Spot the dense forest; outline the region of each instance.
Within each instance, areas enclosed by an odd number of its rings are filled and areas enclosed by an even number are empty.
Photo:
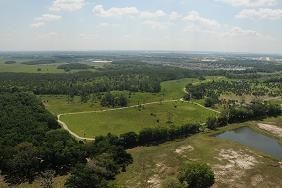
[[[54,170],[58,173],[63,173],[71,168],[75,164],[78,162],[83,162],[85,159],[85,154],[80,148],[81,146],[71,137],[67,131],[61,129],[56,120],[50,113],[46,111],[41,103],[34,95],[27,93],[1,93],[0,96],[0,149],[0,168],[7,182],[15,184],[27,181],[32,182],[39,173],[48,169]]]

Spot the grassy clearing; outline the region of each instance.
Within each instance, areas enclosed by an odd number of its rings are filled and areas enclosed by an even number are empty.
[[[118,185],[126,187],[140,187],[140,183],[147,179],[150,182],[153,187],[158,187],[169,177],[176,177],[179,170],[183,165],[192,161],[202,161],[211,165],[216,175],[216,187],[279,187],[282,183],[282,169],[279,165],[278,161],[266,155],[231,141],[223,140],[210,136],[216,132],[211,132],[209,133],[204,133],[193,136],[186,139],[167,143],[156,146],[148,147],[140,147],[129,150],[129,152],[133,155],[134,163],[128,167],[127,171],[118,175],[116,182]],[[242,124],[228,126],[219,130],[219,132],[244,126],[254,125],[258,122],[251,122]],[[280,119],[272,118],[278,121]]]
[[[129,99],[129,106],[138,104],[142,104],[152,102],[166,100],[179,99],[185,95],[183,88],[189,83],[194,83],[200,81],[198,79],[188,78],[178,80],[166,81],[161,83],[161,92],[157,93],[151,93],[133,92]],[[48,110],[54,114],[58,114],[72,112],[89,111],[94,110],[98,110],[105,109],[101,106],[99,101],[96,101],[96,103],[91,103],[90,101],[87,103],[80,103],[80,97],[76,96],[73,103],[67,103],[67,96],[63,95],[57,96],[59,95],[43,95],[45,96],[40,96],[42,100],[47,101],[46,106]],[[219,79],[222,77],[209,77],[204,81],[209,81],[213,79]],[[116,91],[116,93],[122,93],[129,97],[129,92],[125,91],[119,92],[121,91]]]
[[[47,64],[29,65],[21,64],[21,62],[20,61],[14,64],[5,64],[5,62],[4,60],[0,60],[0,72],[12,72],[31,73],[66,73],[65,70],[61,69],[57,69],[57,66],[63,64],[64,64],[64,62],[60,62],[53,64]],[[106,64],[99,63],[84,63],[92,66],[93,66],[93,68],[86,70],[89,71],[98,71],[95,69],[99,68],[103,68],[105,65]],[[84,70],[86,69],[81,69],[83,70],[71,70],[70,72],[86,71]],[[83,63],[85,62],[80,62]],[[39,70],[40,68],[40,72]]]
[[[0,72],[17,72],[34,73],[61,73],[65,72],[65,71],[61,69],[57,69],[57,64],[43,65],[25,65],[20,63],[12,64],[5,64],[3,60],[2,62],[0,59]],[[38,71],[38,69],[41,69],[41,71]]]
[[[68,103],[67,101],[67,97],[64,95],[44,95],[40,96],[41,99],[44,103],[47,109],[55,115],[63,113],[75,112],[88,111],[95,110],[99,110],[106,109],[99,104],[100,103],[95,103],[91,104],[90,102],[88,103],[81,103],[80,101],[80,97],[77,96],[75,97],[73,102],[72,103]]]
[[[138,104],[142,104],[152,102],[164,100],[179,99],[183,97],[184,93],[183,89],[187,83],[197,81],[197,79],[185,78],[186,79],[177,80],[162,82],[161,85],[162,90],[158,93],[148,93],[136,92],[132,93],[129,99],[129,106]],[[101,106],[99,101],[96,101],[96,103],[91,103],[90,101],[87,103],[80,103],[80,97],[76,96],[71,104],[67,102],[67,96],[63,95],[44,95],[40,96],[43,101],[49,101],[46,104],[47,109],[54,114],[66,113],[71,112],[78,112],[83,111],[98,110],[105,109]],[[116,91],[116,93],[122,93],[129,96],[129,92],[125,91],[120,92]]]
[[[137,108],[130,108],[121,110],[102,112],[95,113],[77,114],[65,115],[61,116],[61,120],[65,122],[72,131],[76,133],[80,136],[86,137],[90,137],[100,135],[105,135],[110,132],[114,134],[119,134],[128,132],[133,131],[137,132],[144,128],[151,127],[165,127],[175,125],[175,126],[193,122],[204,122],[208,117],[217,115],[216,113],[202,108],[194,104],[181,102],[180,101],[176,102],[171,102],[159,104],[154,104],[148,105],[141,109]],[[173,123],[167,123],[170,118]]]

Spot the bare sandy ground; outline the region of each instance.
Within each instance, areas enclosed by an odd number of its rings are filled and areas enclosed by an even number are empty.
[[[247,170],[254,168],[254,167],[258,162],[255,157],[252,156],[248,154],[244,151],[243,150],[237,151],[230,149],[220,149],[218,155],[219,156],[215,157],[215,158],[224,163],[222,164],[218,164],[213,166],[213,168],[215,175],[216,182],[221,183],[223,183],[231,186],[232,187],[241,187],[238,183],[242,177],[243,177]],[[254,180],[253,184],[260,183],[258,182],[263,181],[260,175],[259,177]]]
[[[259,123],[257,124],[259,128],[269,132],[280,137],[282,137],[282,128],[281,128],[277,126],[268,124]]]

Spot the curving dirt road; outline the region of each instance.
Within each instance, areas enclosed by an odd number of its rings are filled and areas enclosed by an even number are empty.
[[[92,138],[82,137],[71,131],[67,125],[67,124],[60,120],[60,117],[64,115],[72,115],[79,114],[96,113],[100,113],[110,111],[122,110],[131,108],[135,108],[141,105],[142,106],[150,105],[153,104],[157,104],[161,102],[159,101],[155,101],[157,102],[144,103],[144,104],[128,106],[128,107],[115,108],[102,110],[90,111],[74,112],[70,113],[66,113],[58,114],[57,116],[57,120],[59,124],[73,136],[77,139],[79,140],[90,141],[95,141],[95,138]],[[192,103],[201,107],[208,110],[218,113],[220,113],[219,111],[209,108],[206,107],[200,104],[195,102],[191,102]],[[169,100],[161,101],[162,103],[175,102],[180,101],[185,102],[189,102],[191,101],[185,101],[182,97],[181,99],[173,100]],[[186,88],[185,88],[182,90],[186,93],[187,93]]]

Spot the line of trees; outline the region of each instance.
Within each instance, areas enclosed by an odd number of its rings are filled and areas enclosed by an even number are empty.
[[[207,122],[207,124],[208,128],[213,129],[227,125],[228,123],[232,124],[233,123],[239,123],[251,120],[257,120],[262,119],[268,117],[276,117],[281,115],[282,113],[281,107],[279,104],[275,104],[267,102],[254,102],[248,105],[232,105],[227,108],[223,111],[219,117],[215,118],[209,118]]]

